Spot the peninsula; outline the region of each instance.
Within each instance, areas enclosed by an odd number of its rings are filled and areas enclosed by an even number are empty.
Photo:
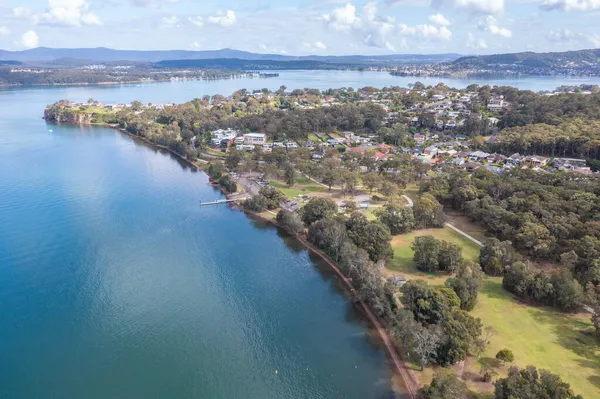
[[[397,366],[411,395],[432,393],[442,383],[473,393],[506,392],[527,372],[527,384],[539,392],[553,392],[548,380],[564,383],[560,398],[575,398],[574,390],[593,398],[598,390],[589,380],[599,369],[595,366],[581,368],[576,365],[598,349],[599,320],[594,315],[600,312],[598,265],[600,202],[600,180],[597,173],[600,144],[598,138],[600,92],[596,86],[562,87],[552,92],[536,94],[507,87],[470,86],[462,91],[439,85],[430,88],[418,83],[410,87],[314,90],[238,91],[229,96],[200,97],[184,104],[102,104],[91,98],[86,104],[61,101],[47,107],[44,117],[48,122],[116,126],[149,142],[165,147],[192,162],[201,162],[209,177],[231,195],[243,192],[245,209],[273,221],[328,258],[354,290],[355,299],[377,318],[374,322],[385,329],[382,336],[394,358],[397,349],[405,359]],[[453,374],[431,372],[433,365],[457,371]],[[544,344],[541,349],[531,349],[525,336]],[[538,373],[531,365],[547,370]]]

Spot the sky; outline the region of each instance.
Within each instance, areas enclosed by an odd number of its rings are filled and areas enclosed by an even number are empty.
[[[207,50],[230,48],[260,53],[273,53],[293,55],[340,55],[349,54],[440,53],[485,54],[527,51],[559,51],[600,47],[600,0],[328,0],[0,0],[0,49],[19,50],[37,47],[103,47],[140,50],[164,50],[168,49]]]

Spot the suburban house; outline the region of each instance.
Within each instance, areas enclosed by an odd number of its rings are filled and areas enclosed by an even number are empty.
[[[251,145],[261,145],[265,143],[266,141],[266,135],[263,133],[248,133],[243,136],[245,139],[245,143]]]

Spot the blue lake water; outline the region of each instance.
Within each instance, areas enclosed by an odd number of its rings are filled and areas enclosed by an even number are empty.
[[[390,398],[400,396],[392,390],[392,378],[385,352],[332,274],[292,240],[287,239],[271,227],[252,220],[240,212],[224,206],[199,208],[198,200],[221,198],[221,194],[207,184],[206,176],[171,156],[109,129],[93,127],[48,126],[41,118],[45,106],[60,99],[84,101],[91,97],[104,102],[182,102],[205,94],[230,93],[241,88],[318,87],[406,85],[403,78],[370,72],[289,71],[274,79],[245,79],[209,82],[186,82],[98,87],[31,88],[0,90],[0,397],[14,398]],[[566,82],[526,81],[527,88],[557,86]]]

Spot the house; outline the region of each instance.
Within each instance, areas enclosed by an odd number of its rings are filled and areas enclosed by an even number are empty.
[[[253,145],[257,144],[260,145],[264,144],[266,141],[266,135],[263,133],[246,133],[248,134],[244,134],[245,142],[246,144]]]
[[[398,288],[403,286],[407,281],[404,275],[394,275],[389,279],[393,286]]]
[[[538,168],[543,166],[547,164],[547,158],[542,157],[538,156],[528,156],[523,159],[523,163],[527,166],[534,168]]]
[[[481,151],[476,151],[469,154],[469,158],[473,160],[480,160],[487,159],[487,157],[491,154]]]
[[[422,144],[425,140],[426,139],[424,135],[418,134],[414,134],[414,140],[415,140],[417,144]]]
[[[429,146],[424,149],[424,153],[432,157],[434,157],[438,154],[439,150],[437,147],[433,146]]]
[[[558,158],[557,158],[555,158],[553,162],[553,167],[556,169],[571,171],[576,169],[587,168],[587,161],[583,159]]]
[[[506,164],[514,165],[518,165],[522,162],[523,158],[519,153],[515,153],[510,156],[505,160]]]
[[[493,153],[495,154],[491,154],[486,158],[488,162],[493,163],[499,163],[504,162],[507,157],[501,154]]]
[[[249,152],[254,150],[255,148],[255,146],[254,145],[242,144],[240,145],[236,145],[236,149],[239,151],[244,151]]]
[[[314,160],[319,160],[323,159],[324,155],[323,152],[317,151],[316,151],[311,154],[311,158]]]
[[[470,161],[472,162],[467,162],[460,165],[460,168],[462,168],[466,170],[468,172],[472,172],[481,166],[481,164],[482,163]]]
[[[245,142],[245,137],[241,136],[240,136],[233,138],[234,144],[239,145],[244,144]]]

